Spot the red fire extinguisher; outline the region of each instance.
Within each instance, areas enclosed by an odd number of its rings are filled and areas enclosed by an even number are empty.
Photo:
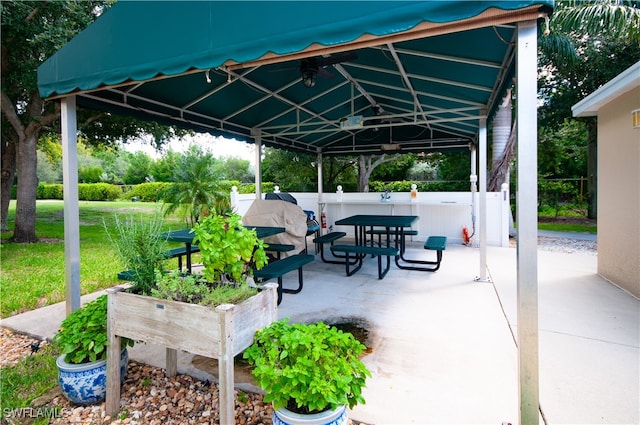
[[[327,214],[323,213],[321,215],[321,225],[322,229],[326,229],[327,227],[326,219],[326,215]]]

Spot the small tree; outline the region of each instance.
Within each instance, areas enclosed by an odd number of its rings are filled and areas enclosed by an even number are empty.
[[[200,147],[192,144],[183,157],[179,159],[173,173],[172,184],[160,194],[160,198],[165,202],[165,215],[177,212],[183,215],[190,227],[198,223],[200,218],[208,215],[229,213],[230,202],[225,202],[230,196],[221,190],[219,183],[221,176],[217,174],[212,166],[213,160],[212,154],[204,152]]]

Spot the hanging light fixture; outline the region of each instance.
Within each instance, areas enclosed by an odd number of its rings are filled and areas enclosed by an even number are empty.
[[[304,85],[309,88],[314,87],[316,83],[317,74],[317,70],[310,68],[312,67],[310,67],[302,69],[302,80]]]
[[[314,87],[316,83],[319,68],[316,61],[312,57],[307,59],[303,59],[300,65],[301,78],[304,85],[308,88]]]

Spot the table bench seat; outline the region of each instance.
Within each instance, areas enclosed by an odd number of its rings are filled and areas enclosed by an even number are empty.
[[[182,257],[187,255],[186,249],[185,245],[177,248],[171,249],[164,252],[165,258],[178,258],[178,269],[182,272]],[[192,245],[190,248],[190,253],[195,253],[201,251],[197,245]]]
[[[334,231],[336,232],[331,232],[319,237],[316,237],[313,241],[318,247],[319,253],[320,251],[322,261],[326,263],[337,264],[342,264],[344,261],[338,261],[326,259],[324,255],[324,244],[329,244],[333,247],[334,242],[346,236],[346,232],[342,232]],[[332,252],[333,256],[342,259],[346,258],[343,256],[337,256]]]
[[[404,254],[404,250],[401,250],[399,257],[396,257],[396,265],[400,268],[408,270],[414,270],[434,272],[439,269],[442,259],[442,251],[446,249],[447,236],[429,236],[424,244],[424,249],[436,251],[436,261],[429,261],[405,258]],[[428,266],[408,266],[400,264],[400,261],[407,263],[424,265]]]
[[[424,249],[441,251],[446,249],[446,244],[447,238],[444,236],[430,236],[426,241],[425,240]]]
[[[390,267],[390,256],[397,256],[399,252],[397,248],[393,247],[389,247],[354,245],[334,245],[330,247],[332,252],[340,252],[345,254],[345,268],[347,276],[351,276],[362,267],[362,259],[368,255],[372,255],[377,256],[378,264],[378,278],[381,279],[386,275]],[[355,264],[350,262],[350,254],[355,254],[359,262],[358,266],[352,270],[349,266]],[[383,271],[382,262],[382,256],[386,257],[387,261],[385,269]]]
[[[277,260],[269,263],[259,270],[254,270],[253,275],[259,279],[265,280],[277,278],[278,286],[278,305],[282,301],[282,293],[298,294],[303,288],[303,274],[302,270],[303,266],[313,261],[315,257],[309,254],[297,254],[292,256]],[[283,275],[295,270],[298,270],[298,288],[294,289],[284,289],[282,285],[282,279]]]
[[[277,254],[277,258],[280,259],[283,252],[289,252],[296,248],[295,247],[295,246],[290,244],[286,244],[268,243],[268,247],[265,248],[265,251],[270,252],[276,252]]]

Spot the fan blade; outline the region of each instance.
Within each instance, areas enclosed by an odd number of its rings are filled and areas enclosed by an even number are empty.
[[[318,70],[318,75],[322,77],[322,78],[326,78],[326,79],[335,77],[336,76],[325,68],[324,67],[320,67]]]
[[[324,57],[320,57],[316,59],[316,62],[319,67],[322,67],[339,63],[344,62],[351,61],[357,59],[357,55],[353,52],[346,52]]]

